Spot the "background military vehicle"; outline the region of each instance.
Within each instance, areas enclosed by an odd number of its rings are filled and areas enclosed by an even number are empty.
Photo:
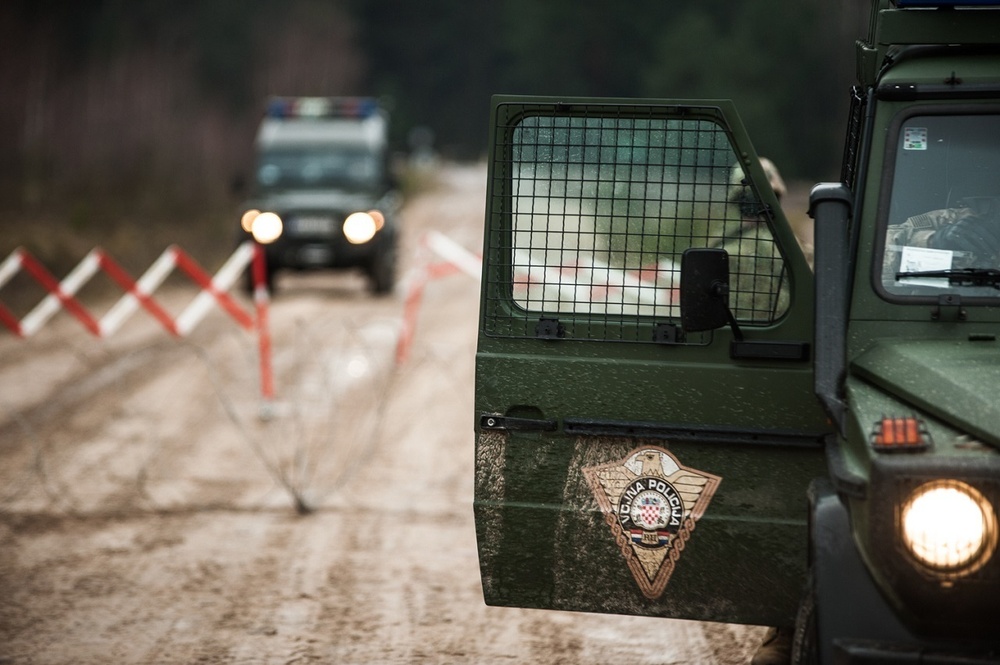
[[[841,181],[814,187],[809,210],[815,221],[815,274],[805,260],[732,103],[720,101],[496,97],[493,103],[476,386],[476,519],[483,590],[489,604],[796,627],[794,657],[797,662],[997,662],[1000,657],[1000,558],[997,554],[1000,477],[1000,23],[1000,2],[873,1],[868,38],[860,41]]]
[[[256,172],[253,197],[243,209],[269,214],[261,218],[257,233],[250,228],[256,216],[244,217],[243,237],[253,237],[265,246],[268,285],[273,289],[275,273],[281,270],[363,269],[375,293],[385,293],[392,290],[396,274],[397,225],[396,214],[399,202],[389,164],[388,113],[373,98],[279,97],[270,100],[256,137]]]

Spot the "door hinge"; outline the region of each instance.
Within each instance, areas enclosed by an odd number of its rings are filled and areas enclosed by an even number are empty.
[[[551,318],[541,317],[535,327],[535,337],[541,339],[559,339],[565,337],[565,329],[562,323],[556,318]]]
[[[956,294],[943,294],[938,297],[936,306],[932,310],[931,315],[931,319],[935,321],[942,320],[944,313],[954,307],[955,315],[954,320],[964,321],[967,320],[967,313],[962,304],[960,295]]]

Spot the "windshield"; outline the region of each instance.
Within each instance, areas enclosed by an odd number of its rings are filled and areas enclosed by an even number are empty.
[[[260,154],[257,173],[257,182],[262,190],[275,189],[304,188],[309,189],[339,187],[376,187],[381,176],[379,159],[375,154],[362,150],[356,150],[304,147],[269,149]]]
[[[881,276],[882,287],[890,297],[936,297],[944,293],[973,298],[1000,298],[995,276],[1000,264],[1000,115],[926,115],[910,117],[902,123],[897,140],[889,215],[884,237]]]

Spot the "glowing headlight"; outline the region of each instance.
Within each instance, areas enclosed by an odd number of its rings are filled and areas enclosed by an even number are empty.
[[[343,232],[348,241],[354,244],[362,244],[371,240],[374,236],[379,227],[375,218],[372,214],[364,212],[355,212],[348,216],[343,224]]]
[[[929,482],[916,489],[902,508],[901,525],[903,540],[912,555],[920,562],[939,572],[967,574],[979,569],[992,555],[997,545],[997,521],[993,508],[983,495],[967,484],[953,480]]]
[[[283,229],[283,224],[281,219],[277,214],[269,212],[264,212],[256,216],[251,223],[251,232],[255,240],[262,244],[268,244],[273,242],[281,236]]]
[[[252,229],[253,221],[261,214],[259,210],[255,209],[249,209],[241,216],[241,228],[247,233],[251,233]]]

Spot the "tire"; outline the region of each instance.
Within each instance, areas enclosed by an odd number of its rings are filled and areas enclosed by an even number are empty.
[[[395,285],[396,269],[396,258],[395,243],[391,242],[375,254],[367,270],[372,292],[378,295],[383,295],[391,293]]]

